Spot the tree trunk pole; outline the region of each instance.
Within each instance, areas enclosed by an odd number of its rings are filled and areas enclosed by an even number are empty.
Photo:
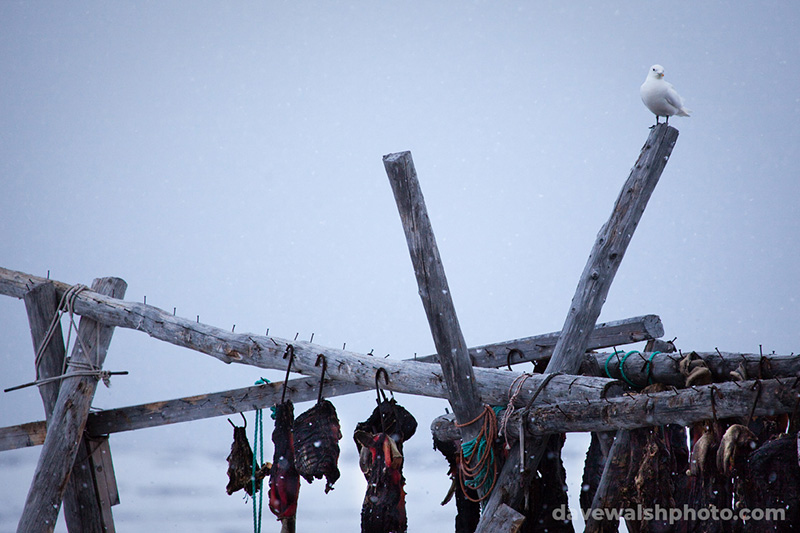
[[[446,277],[410,152],[402,152],[384,156],[383,161],[394,195],[404,230],[421,297],[433,338],[449,395],[449,400],[458,421],[463,424],[479,417],[484,410],[475,383],[475,376],[465,340],[459,325]],[[477,435],[478,423],[462,428],[467,441]]]
[[[36,379],[45,379],[61,375],[65,357],[65,349],[60,321],[56,326],[47,345],[42,347],[53,319],[58,310],[59,303],[55,287],[52,283],[45,283],[36,286],[27,293],[24,298],[33,344],[34,354],[38,354],[41,346],[41,358],[36,369]],[[42,398],[46,419],[49,421],[57,399],[60,385],[59,380],[39,385],[39,391]]]
[[[594,328],[615,275],[642,214],[668,160],[678,136],[677,130],[665,124],[653,128],[635,164],[616,201],[610,217],[600,230],[577,287],[561,334],[545,373],[560,372],[578,374],[589,336]],[[547,445],[547,437],[534,439],[529,448],[532,453],[525,453],[525,465],[520,465],[518,448],[512,451],[502,471],[493,495],[489,499],[477,529],[478,533],[500,531],[492,525],[493,517],[501,503],[506,503],[516,509],[520,508],[523,493],[518,487],[528,485],[528,479],[535,471]]]
[[[53,531],[71,472],[81,443],[86,422],[98,379],[93,376],[68,376],[77,371],[71,365],[67,371],[67,377],[62,382],[39,460],[17,529],[18,533],[29,532]],[[84,318],[80,322],[78,336],[82,342],[77,341],[72,353],[71,362],[100,366],[104,362],[114,328],[102,325],[92,320]],[[119,298],[124,295],[127,283],[117,278],[100,278],[93,283],[93,291]]]

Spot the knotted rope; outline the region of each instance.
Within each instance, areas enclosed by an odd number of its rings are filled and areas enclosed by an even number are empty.
[[[103,382],[106,387],[110,387],[110,375],[127,375],[128,371],[112,372],[102,369],[99,363],[99,342],[97,342],[95,353],[96,359],[94,363],[90,363],[75,361],[69,357],[65,357],[63,363],[60,375],[47,378],[40,378],[39,369],[46,349],[53,337],[65,312],[69,313],[69,321],[67,339],[65,345],[65,353],[69,352],[72,332],[74,328],[76,340],[84,354],[90,359],[90,351],[84,343],[79,334],[79,330],[74,318],[74,304],[77,297],[81,292],[88,289],[86,285],[76,284],[64,292],[43,339],[36,351],[35,364],[36,380],[25,384],[5,389],[4,393],[32,386],[39,386],[70,377],[95,377]],[[71,366],[73,370],[67,373],[67,368]]]

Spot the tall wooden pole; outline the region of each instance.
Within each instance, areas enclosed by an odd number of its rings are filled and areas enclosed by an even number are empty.
[[[577,287],[558,342],[545,372],[549,373],[560,372],[571,374],[578,373],[586,348],[588,338],[596,323],[616,273],[640,219],[666,165],[678,136],[678,130],[661,123],[653,128],[637,160],[616,201],[609,220],[601,227]],[[547,437],[532,440],[525,454],[525,465],[520,464],[518,449],[512,451],[501,473],[497,486],[484,509],[477,533],[505,531],[492,523],[494,515],[501,504],[505,503],[519,510],[528,480],[534,473],[547,445]]]
[[[67,376],[62,382],[35,473],[17,529],[18,533],[27,532],[48,532],[53,531],[72,469],[81,444],[90,406],[96,389],[98,378],[91,376],[69,376],[77,372],[75,364],[101,366],[105,359],[114,328],[100,324],[90,319],[82,318],[78,330],[80,342],[76,342],[71,359],[72,364],[67,371]],[[94,291],[118,298],[123,297],[127,286],[123,280],[116,278],[96,279],[92,286]]]
[[[465,340],[459,325],[450,291],[410,152],[406,152],[385,155],[383,161],[395,198],[405,234],[419,289],[419,293],[428,320],[449,395],[449,400],[458,422],[464,424],[480,416],[483,408],[475,383],[475,376]],[[466,427],[464,432],[467,440],[477,436],[477,428]]]

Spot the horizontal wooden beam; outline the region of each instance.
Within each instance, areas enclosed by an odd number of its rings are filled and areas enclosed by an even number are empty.
[[[776,379],[721,383],[656,393],[627,394],[619,397],[585,402],[567,402],[517,411],[507,425],[509,438],[516,439],[518,435],[519,418],[524,416],[527,432],[532,435],[573,432],[606,431],[675,424],[685,426],[704,420],[751,416],[768,416],[794,412],[797,407],[800,396],[800,381],[796,377],[781,380]],[[451,415],[443,415],[434,420],[431,429],[437,439],[454,440],[459,439],[459,431],[453,426]]]
[[[90,436],[98,436],[114,433],[220,416],[271,407],[279,403],[282,395],[283,381],[214,393],[193,396],[89,413],[86,430]],[[576,395],[585,399],[616,395],[622,393],[618,381],[600,378],[569,376],[560,376],[558,381],[553,380],[544,388],[556,387],[551,391],[544,391],[536,398],[557,401]],[[41,445],[46,435],[46,425],[44,421],[40,421],[0,428],[0,451],[32,446]],[[286,397],[296,403],[317,399],[318,381],[312,378],[289,380]],[[327,398],[363,391],[364,387],[341,381],[325,381],[324,393]],[[541,378],[537,378],[536,382],[529,381],[519,398],[521,402],[531,398]],[[507,403],[507,388],[504,393],[498,389],[492,393],[494,398],[492,404],[501,405]],[[506,371],[492,370],[508,377],[520,375]],[[437,397],[446,398],[446,391],[443,384]],[[479,391],[487,392],[483,385],[479,383]]]
[[[468,348],[473,365],[478,367],[499,368],[504,366],[547,359],[551,356],[561,331]],[[650,314],[597,325],[589,338],[587,350],[594,350],[615,347],[660,338],[665,334],[661,319],[656,315]],[[416,358],[417,361],[430,362],[437,362],[437,354]]]
[[[621,363],[626,378],[636,385],[646,386],[649,381],[680,387],[685,385],[685,376],[679,371],[679,361],[687,355],[659,353],[655,355],[645,352],[631,352],[620,350],[616,353],[601,353],[593,354],[602,375],[618,379],[624,379],[620,370]],[[744,379],[757,379],[795,377],[800,375],[800,355],[748,354],[715,351],[717,352],[691,352],[699,359],[703,360],[710,371],[712,380],[718,382],[731,380],[731,372],[744,370]]]

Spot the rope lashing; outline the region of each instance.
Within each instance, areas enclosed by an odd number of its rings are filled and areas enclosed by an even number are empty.
[[[499,435],[503,435],[505,442],[505,449],[510,451],[511,447],[508,441],[507,430],[507,425],[509,420],[515,409],[514,404],[520,394],[525,383],[532,374],[525,372],[515,378],[509,389],[509,400],[500,424]],[[496,414],[500,415],[500,412],[496,410]]]
[[[647,385],[653,384],[651,372],[652,361],[653,361],[654,356],[663,352],[658,351],[652,352],[645,365],[645,374],[647,381],[646,385],[643,386],[637,385],[629,379],[624,370],[624,364],[628,357],[633,354],[638,354],[643,357],[643,354],[637,350],[628,351],[622,358],[618,356],[624,352],[616,350],[606,359],[604,367],[607,377],[614,379],[609,370],[609,361],[615,356],[617,356],[619,360],[618,369],[623,380],[629,385],[636,388],[642,388]]]
[[[36,381],[27,383],[6,389],[3,392],[10,392],[32,386],[38,386],[72,377],[94,377],[102,381],[106,387],[110,387],[110,377],[114,375],[128,375],[127,371],[112,372],[102,369],[99,363],[99,340],[96,347],[96,361],[92,363],[79,362],[65,356],[60,375],[47,378],[40,378],[39,369],[45,351],[52,339],[65,311],[69,314],[69,321],[67,339],[65,345],[65,353],[69,353],[72,331],[75,331],[76,341],[85,355],[90,359],[90,352],[80,336],[78,327],[74,319],[74,304],[77,297],[82,291],[90,289],[86,286],[77,283],[64,292],[43,339],[37,349],[35,357],[35,363]],[[76,370],[67,373],[68,366]]]
[[[484,409],[475,419],[463,424],[456,423],[456,427],[466,427],[483,419],[481,429],[476,437],[466,442],[462,442],[461,449],[461,455],[459,463],[459,480],[463,495],[473,502],[480,502],[489,497],[495,485],[497,477],[497,465],[494,450],[494,442],[497,437],[497,411],[504,409],[500,406],[492,407],[484,404]],[[469,488],[478,491],[487,487],[483,495],[475,499],[470,496],[465,489]]]

